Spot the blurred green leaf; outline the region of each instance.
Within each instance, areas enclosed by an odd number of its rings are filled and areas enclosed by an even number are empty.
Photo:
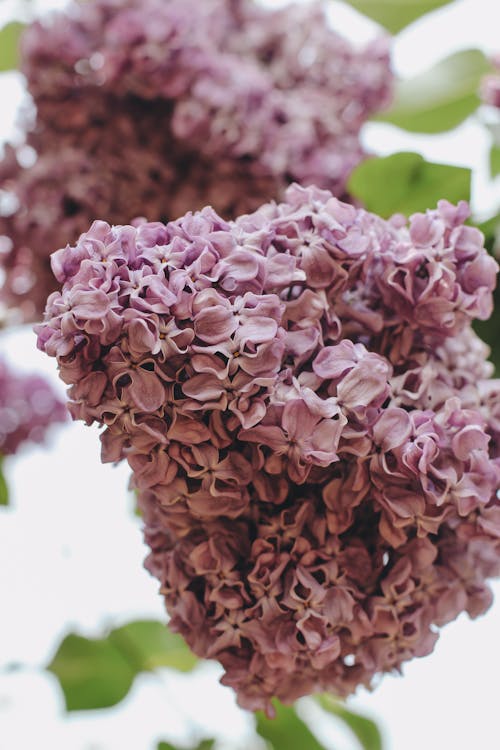
[[[215,744],[215,740],[202,740],[197,746],[189,749],[190,750],[211,750]],[[185,748],[180,748],[179,746],[175,746],[167,742],[160,742],[157,747],[157,750],[185,750]]]
[[[48,668],[58,679],[63,690],[67,711],[85,710],[108,707],[116,704],[126,696],[136,675],[136,669],[130,662],[127,655],[113,645],[108,639],[98,640],[90,640],[71,633],[65,638]]]
[[[476,332],[491,348],[491,354],[490,359],[494,364],[496,377],[500,376],[500,286],[497,282],[497,286],[494,292],[494,308],[491,317],[486,321],[475,321],[473,325]],[[487,220],[480,223],[474,224],[485,234],[485,245],[489,252],[494,254],[495,248],[500,245],[500,213],[498,213]]]
[[[153,621],[137,621],[113,630],[106,637],[99,639],[90,639],[74,634],[68,635],[63,641],[48,668],[59,680],[64,694],[67,711],[86,710],[109,707],[121,701],[127,694],[137,674],[144,671],[151,671],[159,667],[168,667],[182,671],[190,671],[196,665],[196,660],[180,636],[172,633],[161,623]]]
[[[500,213],[497,214],[482,222],[474,224],[485,234],[485,245],[490,252],[493,250],[495,243],[500,234]]]
[[[492,145],[490,152],[490,174],[492,178],[496,177],[500,172],[500,146],[496,145]]]
[[[344,705],[331,696],[327,695],[320,695],[317,699],[322,708],[337,717],[349,727],[360,743],[364,750],[383,750],[382,738],[379,730],[375,722],[368,718],[348,710]]]
[[[343,0],[365,15],[379,23],[392,33],[395,34],[418,18],[451,2],[451,0]]]
[[[307,726],[298,716],[293,707],[284,706],[277,701],[272,701],[276,711],[276,718],[269,719],[261,712],[256,713],[258,734],[269,743],[271,750],[325,750],[324,746],[316,739]]]
[[[497,286],[494,292],[494,307],[492,315],[487,321],[474,321],[473,328],[482,340],[488,344],[491,350],[491,354],[489,358],[493,363],[495,367],[495,376],[500,377],[500,287]]]
[[[141,519],[143,518],[143,514],[140,508],[138,501],[138,494],[137,490],[134,490],[128,494],[130,494],[131,500],[132,505],[133,515]]]
[[[494,364],[495,370],[495,377],[500,377],[500,287],[498,283],[493,295],[494,306],[492,314],[488,320],[484,321],[475,320],[473,324],[473,328],[480,338],[487,343],[491,350],[490,361]]]
[[[0,456],[0,506],[9,506],[9,495],[8,488],[3,471],[3,458],[4,457]]]
[[[112,631],[108,637],[113,643],[134,654],[137,663],[140,671],[151,671],[159,667],[166,667],[183,672],[191,672],[197,664],[197,659],[180,635],[173,633],[161,622],[153,621],[135,621]]]
[[[19,38],[24,28],[24,24],[15,21],[3,26],[0,30],[0,72],[16,69],[19,61],[18,46]]]
[[[445,198],[453,203],[470,199],[471,170],[464,168],[427,162],[419,153],[403,152],[385,157],[367,159],[354,170],[348,183],[348,191],[354,197],[362,201],[368,211],[372,211],[386,218],[398,212],[408,215],[434,207],[439,199]]]
[[[433,134],[449,130],[455,127],[476,110],[480,103],[478,92],[481,79],[491,68],[491,64],[481,50],[472,49],[460,51],[448,57],[416,77],[398,81],[392,106],[375,117],[377,121],[387,122],[408,131]]]

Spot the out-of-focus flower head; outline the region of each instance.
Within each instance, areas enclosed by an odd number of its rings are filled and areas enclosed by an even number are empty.
[[[27,143],[39,155],[33,167],[22,167],[11,149],[0,166],[0,187],[13,198],[0,220],[0,234],[10,239],[1,261],[8,275],[3,297],[11,306],[21,305],[26,318],[37,318],[49,291],[48,258],[53,249],[74,241],[97,215],[117,224],[136,216],[165,221],[209,203],[226,218],[256,209],[263,201],[280,196],[291,181],[322,186],[341,196],[348,176],[363,157],[358,133],[365,120],[388,102],[392,80],[386,42],[380,39],[357,51],[331,29],[320,5],[292,6],[272,11],[246,0],[99,0],[74,4],[51,19],[34,23],[26,32],[22,44],[23,69],[37,112],[27,118]]]
[[[45,438],[48,428],[55,423],[63,422],[67,417],[66,407],[56,395],[46,381],[38,375],[22,375],[15,372],[0,359],[0,456],[15,454],[27,442],[41,443]]]
[[[481,97],[484,103],[494,107],[500,108],[500,53],[492,57],[492,63],[496,70],[483,78],[481,86]]]
[[[149,570],[159,578],[173,629],[182,633],[196,654],[220,660],[225,670],[223,682],[236,690],[241,706],[270,710],[273,695],[287,702],[318,689],[345,695],[409,659],[431,652],[440,627],[465,610],[473,617],[485,611],[492,600],[486,579],[500,572],[500,381],[492,380],[487,347],[475,336],[470,323],[490,316],[497,264],[484,250],[482,233],[464,224],[469,207],[440,201],[436,210],[388,221],[335,199],[330,192],[293,185],[281,204],[270,204],[228,223],[209,207],[172,222],[114,226],[96,221],[77,243],[53,254],[53,270],[63,289],[49,297],[44,323],[38,327],[39,347],[58,360],[61,377],[68,384],[73,418],[102,425],[102,460],[128,459],[144,516]]]

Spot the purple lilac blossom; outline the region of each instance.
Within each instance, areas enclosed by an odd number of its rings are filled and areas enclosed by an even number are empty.
[[[49,296],[44,323],[38,326],[38,347],[58,360],[61,378],[68,384],[72,417],[102,426],[102,460],[128,460],[144,519],[146,541],[152,550],[145,565],[160,581],[173,630],[181,633],[198,656],[218,659],[224,668],[223,683],[233,687],[243,708],[272,710],[272,696],[287,702],[319,689],[346,695],[410,659],[432,652],[440,627],[465,610],[474,618],[492,603],[487,578],[500,574],[500,381],[492,379],[487,347],[477,338],[470,323],[490,316],[497,264],[484,250],[481,231],[465,225],[469,207],[440,201],[436,210],[387,220],[337,200],[329,191],[292,185],[281,204],[269,203],[249,215],[226,222],[209,207],[167,224],[142,222],[115,227],[98,220],[76,243],[52,255],[53,272],[63,288]]]
[[[209,203],[227,219],[255,209],[265,201],[281,197],[288,183],[316,184],[342,196],[350,172],[364,157],[359,137],[361,125],[388,102],[392,83],[386,40],[378,39],[359,51],[332,30],[321,7],[317,4],[268,10],[248,0],[101,0],[71,4],[65,12],[31,25],[22,41],[22,67],[37,114],[25,114],[26,144],[38,155],[34,166],[20,166],[15,149],[9,148],[0,167],[0,187],[15,199],[6,215],[0,214],[0,234],[10,239],[1,261],[8,276],[2,295],[9,305],[21,306],[26,320],[39,318],[53,283],[49,266],[49,253],[76,240],[96,216],[118,224],[143,215],[150,221],[166,221]]]
[[[44,379],[37,375],[22,375],[13,371],[0,359],[0,456],[16,454],[20,447],[27,442],[41,443],[45,438],[48,428],[55,423],[63,422],[67,417],[66,407],[55,394],[52,389]]]

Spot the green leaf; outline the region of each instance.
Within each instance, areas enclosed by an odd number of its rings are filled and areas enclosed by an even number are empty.
[[[189,750],[212,750],[216,740],[208,739],[202,741],[194,748],[189,748]],[[160,742],[157,747],[157,750],[187,750],[184,748],[180,748],[179,746],[175,746],[170,743],[166,742]]]
[[[368,718],[348,710],[344,705],[331,696],[327,695],[321,695],[316,698],[323,709],[336,716],[349,727],[360,743],[364,750],[383,750],[382,738],[379,730],[375,722]]]
[[[496,241],[500,236],[500,213],[497,213],[488,219],[480,223],[473,224],[482,231],[485,236],[485,247],[491,252],[494,248]]]
[[[476,320],[473,324],[473,328],[480,338],[487,343],[491,350],[489,358],[493,364],[495,369],[494,375],[496,378],[500,377],[500,286],[498,283],[493,295],[494,306],[491,317],[485,321]]]
[[[379,23],[392,33],[395,34],[408,25],[420,17],[426,14],[450,3],[452,0],[344,0],[349,4],[365,15]]]
[[[500,377],[500,285],[494,290],[494,308],[491,317],[486,321],[474,321],[473,328],[480,338],[488,344],[491,350],[490,359],[493,363],[495,367],[495,377]]]
[[[131,654],[133,653],[138,666],[138,671],[151,671],[160,667],[166,667],[183,672],[191,672],[197,664],[197,659],[180,635],[173,633],[161,622],[153,621],[135,621],[112,631],[108,637],[116,645],[120,646]]]
[[[0,29],[0,72],[17,69],[19,60],[18,47],[19,37],[25,26],[19,22],[15,21],[6,25]]]
[[[445,198],[454,203],[462,199],[470,200],[471,170],[464,168],[427,162],[419,153],[403,152],[386,157],[367,159],[354,170],[348,183],[348,191],[352,196],[361,200],[367,209],[386,218],[398,212],[408,215],[434,207],[439,199]]]
[[[3,456],[0,456],[0,506],[9,506],[9,494],[8,487],[3,471]]]
[[[276,718],[269,719],[261,712],[256,712],[257,726],[257,733],[269,743],[270,750],[325,750],[303,721],[299,717],[293,707],[284,706],[277,701],[272,701],[276,711]]]
[[[132,499],[132,503],[133,515],[137,517],[138,518],[143,519],[143,514],[139,505],[138,500],[138,494],[137,490],[134,490],[134,491],[130,493]]]
[[[99,639],[90,639],[74,634],[68,635],[63,641],[48,668],[58,679],[61,685],[68,711],[97,709],[113,706],[125,697],[138,673],[161,667],[168,667],[182,671],[189,671],[196,665],[196,660],[180,636],[172,633],[161,623],[153,621],[137,621],[110,631],[108,635]]]
[[[496,145],[492,145],[490,152],[490,174],[492,178],[496,177],[500,172],[500,146]]]
[[[493,363],[495,367],[495,376],[500,377],[500,283],[498,283],[493,295],[494,303],[494,308],[491,317],[485,321],[474,321],[473,327],[476,332],[491,348],[491,354],[490,359]],[[495,254],[495,247],[500,245],[500,213],[498,213],[481,223],[474,224],[485,234],[485,245],[490,253]]]
[[[98,640],[90,640],[71,633],[65,638],[48,668],[58,679],[63,690],[67,711],[87,710],[112,706],[122,700],[127,694],[136,675],[135,666],[130,663],[127,655],[113,645],[108,639]]]
[[[407,131],[432,134],[449,130],[457,126],[478,108],[480,101],[478,94],[480,82],[485,73],[491,69],[491,65],[481,50],[470,49],[460,51],[446,58],[416,77],[399,81],[396,85],[394,100],[392,106],[375,117],[376,120],[390,123]]]

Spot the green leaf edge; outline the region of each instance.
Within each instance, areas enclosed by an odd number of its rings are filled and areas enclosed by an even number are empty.
[[[405,206],[411,195],[415,195],[415,188],[412,193],[411,183],[418,182],[420,172],[428,166],[436,174],[440,170],[445,169],[455,173],[458,182],[463,182],[464,191],[457,195],[446,195],[440,194],[438,198],[443,198],[453,201],[463,200],[470,201],[471,180],[472,174],[469,168],[426,161],[422,155],[416,152],[398,152],[387,156],[377,156],[369,157],[356,167],[351,174],[347,186],[348,192],[363,203],[366,209],[387,219],[396,213],[401,213],[408,216],[414,213],[421,212],[434,207],[427,201],[412,207]],[[401,173],[408,173],[408,180],[405,186],[405,191],[397,191],[401,198],[401,206],[384,207],[379,198],[387,195],[378,190],[373,191],[368,195],[364,189],[368,177],[376,176],[377,165],[385,164],[389,171],[385,178],[389,177],[391,166],[397,165],[398,160],[401,164]],[[373,194],[377,195],[377,200],[373,201],[369,196]],[[430,203],[435,202],[436,198],[433,198]]]
[[[410,2],[410,5],[416,8],[431,4],[431,6],[422,11],[417,11],[417,14],[410,13],[407,20],[398,22],[394,20],[394,15],[390,13],[381,13],[376,11],[380,6],[377,0],[373,0],[374,11],[370,14],[365,7],[367,1],[356,2],[356,0],[344,0],[344,2],[354,8],[360,13],[368,17],[373,20],[393,34],[397,34],[424,16],[434,12],[450,4],[454,0],[437,0],[425,3],[422,0]],[[390,5],[386,0],[384,5]],[[363,5],[363,9],[360,9],[359,5]],[[399,4],[392,2],[393,6]],[[385,19],[381,21],[381,15]]]
[[[5,507],[9,506],[9,491],[3,468],[4,461],[4,457],[0,454],[0,507]]]
[[[342,703],[332,696],[325,694],[316,696],[317,701],[324,710],[340,719],[351,731],[361,744],[364,750],[383,750],[383,741],[381,733],[375,722],[371,719],[363,715],[354,712],[350,710]]]
[[[106,709],[118,704],[127,696],[137,675],[144,672],[152,672],[156,669],[164,667],[183,672],[191,672],[199,662],[180,636],[168,630],[165,624],[155,620],[138,620],[110,630],[104,637],[90,638],[74,633],[69,633],[62,639],[50,663],[46,666],[46,670],[54,674],[62,690],[67,712]],[[64,678],[65,669],[71,671],[71,658],[63,655],[70,641],[78,642],[92,649],[92,643],[95,648],[108,647],[129,669],[129,675],[126,674],[126,668],[119,678],[123,678],[123,691],[116,691],[117,698],[96,701],[82,700],[81,691],[85,682],[98,682],[100,676],[83,678],[72,683]],[[130,637],[130,628],[151,627],[158,628],[158,633],[165,632],[165,640],[169,639],[175,646],[169,645],[165,650],[163,659],[159,650],[148,658],[147,652]]]
[[[275,711],[275,718],[269,718],[261,711],[255,712],[257,734],[267,742],[270,750],[326,750],[313,733],[307,723],[299,717],[294,706],[284,705],[274,698],[272,704]]]
[[[466,48],[458,51],[440,60],[434,65],[414,76],[407,79],[400,79],[396,84],[396,89],[393,102],[388,108],[374,115],[369,121],[390,124],[408,132],[431,135],[448,132],[456,128],[478,109],[481,102],[479,94],[479,86],[481,78],[492,70],[492,65],[482,50],[475,48]],[[453,66],[455,62],[463,60],[467,56],[474,55],[477,66],[473,74],[470,74],[471,83],[464,92],[461,113],[447,118],[445,125],[421,125],[421,120],[429,117],[429,113],[447,109],[452,103],[460,101],[456,96],[442,98],[420,108],[405,108],[405,104],[398,101],[398,90],[404,92],[406,88],[410,89],[417,81],[425,76],[429,76],[440,66],[448,65]],[[403,97],[412,98],[403,93]]]
[[[0,72],[5,72],[17,69],[19,65],[19,39],[26,25],[19,21],[12,21],[0,28]]]
[[[493,144],[491,147],[489,157],[490,174],[491,178],[497,177],[500,173],[500,145]]]
[[[160,741],[157,746],[156,750],[212,750],[215,744],[215,739],[205,739],[195,746],[197,747],[192,746],[191,748],[181,748],[166,741]]]

